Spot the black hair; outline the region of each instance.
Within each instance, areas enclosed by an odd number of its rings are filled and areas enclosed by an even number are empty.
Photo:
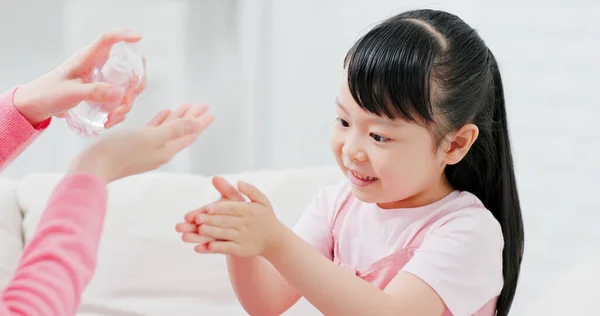
[[[416,10],[399,14],[384,21],[362,36],[349,51],[344,61],[349,88],[353,97],[363,110],[381,116],[418,122],[428,126],[438,146],[448,134],[471,122],[479,128],[478,137],[467,154],[459,163],[446,166],[445,175],[453,188],[475,194],[499,222],[504,236],[503,265],[504,285],[497,302],[496,311],[498,316],[508,315],[516,290],[524,249],[524,230],[509,138],[502,80],[495,57],[475,30],[458,17],[447,12],[432,10]]]

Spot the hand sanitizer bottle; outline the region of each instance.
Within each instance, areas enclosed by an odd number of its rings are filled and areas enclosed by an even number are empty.
[[[124,89],[124,96],[137,87],[131,85],[133,76],[138,76],[137,83],[141,83],[144,76],[143,58],[137,51],[134,44],[122,42],[113,45],[108,59],[104,64],[93,69],[90,78],[91,82],[106,82]],[[84,101],[72,109],[67,112],[66,119],[68,126],[76,133],[81,136],[90,136],[97,135],[105,131],[105,124],[108,118],[108,114],[113,110],[122,104],[122,100],[111,104],[102,104],[91,101]]]

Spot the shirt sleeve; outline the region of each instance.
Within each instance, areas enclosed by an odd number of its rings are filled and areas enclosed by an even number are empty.
[[[416,250],[411,260],[401,270],[410,273],[420,278],[435,290],[453,315],[471,315],[476,312],[489,301],[499,295],[503,285],[502,262],[503,238],[501,228],[498,222],[487,210],[478,208],[455,212],[442,218],[438,223],[434,223],[420,248]]]
[[[107,205],[107,192],[105,184],[97,178],[87,175],[71,175],[62,180],[57,186],[52,195],[31,241],[25,250],[13,279],[3,292],[0,302],[0,315],[72,316],[78,312],[82,292],[92,278],[96,265],[96,258]]]
[[[326,187],[320,190],[314,197],[312,202],[305,211],[293,228],[293,231],[305,241],[330,260],[333,260],[333,247],[332,224],[334,216],[344,200],[344,195],[346,193],[347,185],[342,184]]]
[[[14,94],[19,87],[10,90],[0,95],[0,172],[5,167],[28,147],[31,142],[44,130],[49,126],[51,119],[47,119],[36,126],[32,126],[22,114],[14,107],[13,100]]]

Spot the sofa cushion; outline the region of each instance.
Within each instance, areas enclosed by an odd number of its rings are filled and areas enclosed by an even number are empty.
[[[3,289],[10,281],[17,266],[22,253],[23,241],[21,229],[22,214],[17,203],[16,194],[16,183],[8,179],[0,179],[0,270],[0,289]]]
[[[219,196],[212,186],[210,177],[194,175],[155,172],[126,178],[109,185],[109,207],[100,246],[98,267],[95,276],[84,294],[80,315],[247,315],[237,301],[230,285],[224,255],[201,255],[193,252],[193,245],[183,243],[174,229],[175,224],[181,221],[185,213],[215,200]],[[257,186],[270,198],[278,217],[288,226],[294,223],[320,187],[337,183],[343,178],[337,169],[324,167],[289,170],[264,170],[224,176],[231,181],[242,179]],[[30,240],[51,191],[60,178],[60,174],[36,174],[24,179],[19,185],[18,198],[24,213],[24,230],[26,241]],[[305,301],[303,299],[284,315],[310,315],[319,313]]]

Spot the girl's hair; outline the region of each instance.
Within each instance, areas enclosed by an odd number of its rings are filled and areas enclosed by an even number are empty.
[[[446,135],[469,123],[475,124],[479,129],[479,136],[465,157],[458,164],[446,166],[445,172],[450,184],[457,190],[469,191],[477,196],[500,223],[504,237],[503,264],[504,285],[496,306],[497,315],[504,316],[508,314],[515,294],[523,254],[524,240],[524,230],[510,146],[502,81],[496,60],[478,33],[458,17],[443,11],[417,10],[399,14],[386,20],[365,34],[350,50],[345,59],[348,76],[348,84],[352,95],[362,109],[377,115],[418,122],[429,128],[438,147]]]

